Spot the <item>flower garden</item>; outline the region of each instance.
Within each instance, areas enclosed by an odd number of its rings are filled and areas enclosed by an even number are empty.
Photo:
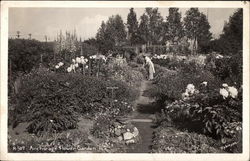
[[[146,72],[138,58],[127,62],[124,58],[100,55],[92,55],[88,57],[78,56],[68,61],[59,61],[48,67],[42,65],[19,77],[21,84],[18,88],[18,92],[15,92],[15,85],[9,91],[9,147],[9,152],[91,152],[124,152],[133,144],[140,143],[140,131],[131,123],[121,118],[128,118],[136,109],[135,101],[138,99],[141,83],[145,78]],[[161,107],[161,112],[156,112],[154,122],[157,127],[154,132],[152,152],[183,153],[221,153],[225,152],[236,153],[242,152],[242,61],[241,52],[231,57],[226,57],[215,55],[184,57],[185,56],[162,55],[154,56],[152,60],[155,64],[156,74],[148,93]],[[19,127],[23,128],[21,132],[16,131]]]
[[[130,34],[133,38],[126,38],[127,32],[136,31],[133,27],[126,31],[122,18],[118,15],[112,16],[105,23],[103,22],[95,38],[82,41],[77,39],[76,33],[66,32],[66,37],[61,33],[54,42],[43,42],[32,39],[9,39],[8,48],[9,63],[8,74],[8,152],[13,153],[25,152],[30,153],[117,153],[136,152],[138,147],[144,152],[157,153],[242,153],[242,144],[243,78],[242,74],[243,64],[242,44],[236,40],[242,40],[242,29],[233,24],[241,25],[237,16],[242,18],[242,9],[238,9],[229,20],[229,24],[224,27],[225,31],[219,39],[211,40],[210,27],[205,15],[196,8],[188,10],[182,24],[178,8],[169,8],[171,13],[166,20],[169,26],[167,31],[159,32],[165,22],[158,12],[158,8],[146,8],[139,26],[136,34]],[[196,13],[200,19],[207,23],[204,37],[200,40],[201,35],[189,38],[189,27],[196,23],[197,17],[193,18],[191,13]],[[154,65],[155,71],[153,80],[147,81],[148,70],[144,65],[144,55],[150,56]],[[172,35],[168,32],[184,26],[185,36],[177,32]],[[128,16],[134,25],[133,20],[138,21],[132,7]],[[188,46],[188,39],[194,39],[198,45],[196,49],[194,44],[191,50]],[[177,23],[177,27],[171,27],[171,23]],[[205,31],[202,27],[196,33]],[[199,22],[197,28],[203,25]],[[153,35],[147,37],[148,32]],[[137,51],[139,44],[141,51]],[[155,25],[144,26],[151,23]],[[142,118],[135,118],[142,115]],[[172,19],[171,14],[176,20]]]
[[[101,152],[112,151],[112,146],[118,146],[116,149],[121,151],[124,145],[138,140],[138,129],[129,123],[124,124],[119,118],[128,117],[134,109],[134,101],[139,97],[139,92],[140,82],[144,79],[139,67],[130,67],[124,59],[116,58],[108,58],[102,55],[93,55],[87,58],[80,56],[68,62],[59,62],[49,68],[42,66],[26,74],[22,75],[21,80],[21,84],[17,93],[12,92],[9,96],[10,100],[10,109],[9,124],[13,129],[20,124],[26,123],[27,136],[33,139],[23,140],[14,138],[9,134],[9,150],[16,152],[37,152],[40,150],[43,152],[72,152],[81,149],[91,149],[97,152]],[[81,119],[87,120],[92,126],[82,131],[79,128],[79,123]],[[53,149],[51,150],[42,150],[40,149]]]
[[[151,91],[151,96],[156,98],[164,107],[155,122],[160,125],[155,133],[154,152],[171,152],[175,153],[184,152],[208,153],[221,152],[228,152],[233,153],[238,152],[242,152],[242,70],[242,60],[239,53],[234,56],[229,58],[208,55],[205,61],[195,61],[189,62],[185,59],[183,60],[175,59],[176,67],[163,70],[158,70],[157,77],[154,82],[154,87]],[[169,60],[165,57],[155,61],[155,63],[161,63]],[[235,66],[236,62],[232,60],[237,60],[237,65]],[[176,137],[174,140],[170,139]]]

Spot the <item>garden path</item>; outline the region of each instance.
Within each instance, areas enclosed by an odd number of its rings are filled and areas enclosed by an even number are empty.
[[[140,95],[138,99],[135,104],[136,109],[135,110],[130,120],[138,129],[140,134],[140,139],[141,139],[139,143],[134,145],[131,145],[127,152],[132,153],[150,153],[151,151],[152,140],[154,128],[154,123],[152,122],[154,117],[154,115],[157,110],[157,106],[154,105],[154,99],[150,98],[150,97],[145,95],[147,90],[152,86],[151,82],[149,81],[144,80],[142,83],[140,90]]]

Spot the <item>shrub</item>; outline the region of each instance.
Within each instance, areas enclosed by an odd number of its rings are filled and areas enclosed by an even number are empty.
[[[12,75],[17,72],[23,72],[27,73],[31,71],[33,68],[37,68],[39,65],[39,63],[41,59],[41,54],[43,57],[43,64],[47,66],[51,61],[53,57],[53,43],[48,43],[40,42],[35,40],[15,39],[9,39],[8,47],[8,51],[9,59],[11,62]]]
[[[241,123],[242,119],[242,99],[239,95],[237,98],[230,97],[224,98],[219,94],[219,90],[215,89],[210,90],[199,89],[200,92],[195,94],[191,97],[187,99],[183,100],[179,100],[172,103],[167,103],[167,105],[160,116],[157,121],[161,124],[165,122],[171,122],[170,125],[174,125],[183,129],[186,129],[200,133],[202,133],[212,137],[216,139],[220,139],[224,150],[231,152],[238,152],[242,151],[241,146],[241,131],[242,127]]]
[[[39,137],[32,135],[27,138],[18,139],[14,139],[10,136],[8,136],[8,151],[14,153],[18,153],[22,152],[22,153],[26,152],[31,153],[64,153],[75,152],[79,150],[79,149],[83,149],[86,148],[95,150],[96,148],[87,137],[87,133],[82,131],[76,130],[72,130],[71,132],[63,133],[53,133],[52,137],[49,137],[45,136]]]
[[[26,116],[23,121],[31,121],[28,130],[33,133],[39,133],[43,131],[47,132],[62,131],[71,128],[75,128],[77,124],[79,112],[84,113],[94,113],[100,111],[100,108],[107,108],[107,100],[110,96],[107,87],[111,86],[115,86],[119,88],[114,93],[114,99],[130,102],[134,101],[138,95],[138,92],[122,82],[93,77],[83,77],[83,75],[75,73],[65,74],[49,72],[41,72],[43,73],[27,75],[23,79],[21,89],[17,96],[17,104],[14,114]],[[113,106],[117,108],[124,109],[123,106]],[[91,106],[92,102],[95,106]]]
[[[191,67],[188,69],[177,71],[166,70],[161,72],[157,70],[162,70],[156,66],[156,77],[155,82],[154,80],[155,88],[152,92],[152,95],[160,100],[164,101],[168,99],[173,101],[177,100],[181,98],[181,94],[185,91],[186,86],[191,83],[195,85],[196,86],[200,86],[200,85],[203,81],[207,81],[211,88],[217,87],[219,86],[219,82],[209,71],[203,70],[199,70],[199,69],[195,67],[193,68]]]
[[[229,57],[217,58],[216,57],[218,56],[214,55],[209,55],[206,61],[206,68],[211,71],[214,75],[220,79],[225,82],[232,83],[239,87],[242,85],[242,81],[243,77],[242,78],[243,65],[242,52],[239,52]]]
[[[164,128],[160,127],[159,126],[155,132],[154,131],[153,146],[153,152],[159,153],[220,153],[224,151],[220,150],[215,140],[207,136],[195,133],[189,133],[185,131],[183,132],[175,129],[171,127]]]
[[[128,65],[126,61],[124,59],[123,61],[119,63],[119,59],[114,59],[113,61],[109,62],[109,63],[106,70],[106,77],[109,77],[115,80],[121,81],[124,82],[130,86],[136,88],[140,87],[141,82],[144,78],[144,77],[141,71],[145,72],[140,68],[138,69],[137,70]]]

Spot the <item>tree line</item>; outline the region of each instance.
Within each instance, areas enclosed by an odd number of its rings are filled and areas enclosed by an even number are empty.
[[[136,11],[131,7],[127,17],[127,21],[125,24],[120,15],[114,15],[110,17],[106,22],[102,21],[102,23],[98,31],[94,40],[99,50],[103,53],[113,49],[117,46],[128,45],[132,46],[139,45],[158,45],[175,44],[178,46],[184,45],[188,45],[191,50],[195,53],[199,52],[202,53],[206,53],[212,50],[217,50],[213,44],[221,45],[222,42],[226,40],[228,36],[224,35],[231,35],[230,37],[237,36],[236,43],[232,46],[239,46],[243,42],[237,40],[242,39],[242,28],[240,27],[242,24],[242,10],[238,9],[230,19],[226,26],[224,28],[223,33],[218,40],[221,40],[219,44],[216,42],[212,41],[212,34],[209,30],[211,27],[208,21],[207,17],[204,13],[200,12],[198,8],[191,8],[187,10],[183,19],[182,18],[179,8],[168,8],[169,14],[165,17],[161,16],[158,8],[145,8],[145,12],[140,17],[138,22]],[[234,33],[236,29],[241,31],[241,32]]]
[[[127,22],[125,25],[120,15],[115,15],[110,17],[107,22],[103,22],[97,33],[96,37],[78,43],[76,51],[74,50],[79,55],[81,51],[86,56],[95,54],[99,51],[105,54],[119,46],[128,45],[132,45],[153,44],[166,45],[166,43],[177,43],[178,45],[182,45],[185,39],[195,40],[197,44],[193,43],[195,50],[202,53],[215,51],[224,55],[232,55],[242,50],[243,32],[243,10],[238,8],[225,24],[222,33],[218,39],[211,40],[211,34],[209,31],[210,26],[205,15],[200,12],[197,8],[192,8],[187,11],[185,16],[182,21],[180,12],[178,8],[169,8],[169,14],[164,21],[157,8],[151,8],[145,9],[145,13],[140,17],[140,21],[138,22],[136,13],[133,8],[131,8],[127,18]],[[40,42],[36,40],[18,39],[9,39],[8,45],[9,65],[10,73],[19,71],[27,73],[35,67],[38,67],[41,63],[47,66],[50,64],[54,64],[56,50],[58,52],[58,41],[54,42]],[[71,48],[70,48],[65,51],[66,53],[70,52]],[[205,21],[207,23],[200,23]]]
[[[112,48],[116,45],[119,44],[140,45],[144,44],[151,45],[165,45],[167,41],[169,44],[179,44],[184,39],[193,41],[193,50],[195,51],[203,46],[208,44],[211,39],[210,26],[206,16],[196,8],[190,8],[186,13],[186,15],[182,22],[181,12],[180,14],[179,8],[169,8],[169,14],[165,18],[160,15],[158,8],[146,8],[145,11],[138,21],[137,19],[137,15],[133,8],[130,8],[129,14],[127,16],[127,21],[125,25],[120,15],[116,15],[109,18],[107,22],[103,22],[97,33],[96,38],[97,42],[102,45],[99,46],[100,50],[105,52],[105,47]]]

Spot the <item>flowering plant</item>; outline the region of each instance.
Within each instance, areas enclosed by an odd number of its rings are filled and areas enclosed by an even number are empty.
[[[193,130],[200,132],[213,137],[216,139],[221,139],[221,144],[228,144],[233,140],[237,140],[236,147],[240,141],[239,135],[235,135],[241,130],[241,125],[237,124],[237,126],[231,126],[238,122],[239,123],[242,121],[242,102],[241,98],[236,97],[238,94],[238,90],[234,87],[230,88],[231,95],[225,88],[210,90],[206,88],[199,88],[199,92],[196,93],[192,92],[190,94],[186,91],[194,91],[195,87],[190,83],[187,87],[185,94],[189,96],[188,99],[184,96],[183,100],[178,100],[172,103],[168,103],[165,109],[164,114],[177,125],[183,128],[188,127]],[[231,87],[226,84],[221,85],[226,88]],[[190,126],[194,125],[195,127]],[[204,81],[202,84],[204,85]]]

